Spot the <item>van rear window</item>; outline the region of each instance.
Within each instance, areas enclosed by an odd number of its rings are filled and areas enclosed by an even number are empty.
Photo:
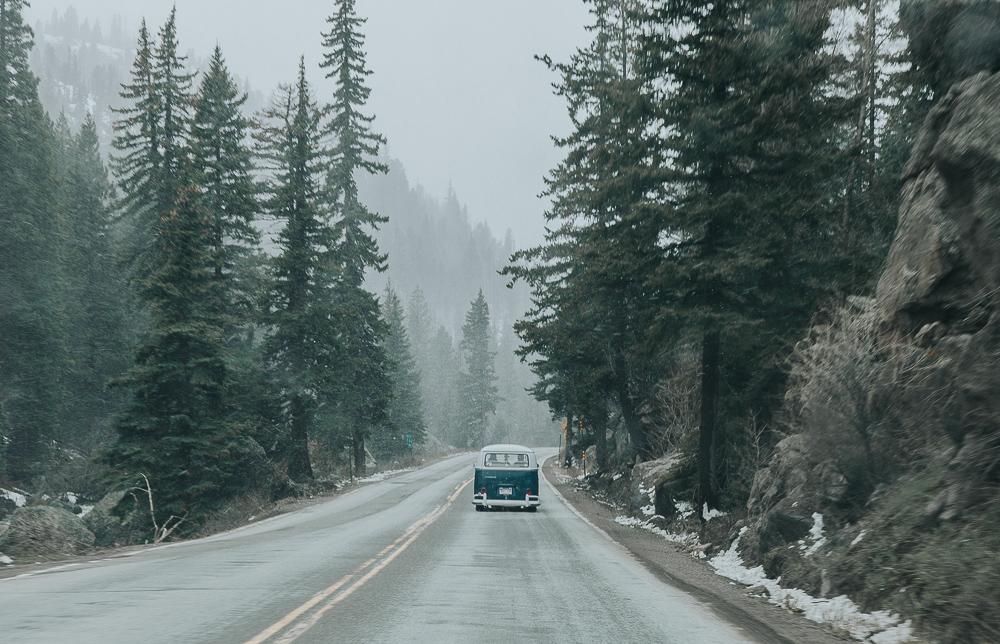
[[[491,452],[486,454],[485,459],[485,465],[488,467],[501,467],[524,468],[529,467],[529,463],[528,454],[522,453],[509,453]]]

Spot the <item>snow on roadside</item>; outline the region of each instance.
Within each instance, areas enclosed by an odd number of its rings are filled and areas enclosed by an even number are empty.
[[[381,471],[364,478],[357,479],[356,482],[358,483],[379,482],[385,480],[390,477],[395,475],[413,471],[415,469],[411,467],[401,469]]]
[[[674,500],[674,506],[681,519],[686,519],[695,514],[695,510],[692,503],[687,501],[680,501]]]
[[[27,496],[22,493],[4,488],[0,488],[0,495],[14,502],[17,507],[23,507],[27,502]]]
[[[799,589],[781,587],[779,581],[767,578],[761,566],[746,568],[738,551],[739,540],[747,529],[743,527],[729,549],[708,560],[710,565],[722,576],[747,586],[758,586],[766,589],[771,603],[799,612],[812,621],[826,624],[849,633],[855,640],[879,644],[901,644],[914,640],[910,621],[901,622],[899,616],[888,611],[862,612],[854,602],[844,595],[830,599],[816,598]],[[817,521],[814,514],[814,529],[822,541],[822,517]]]
[[[673,533],[652,524],[650,520],[645,520],[630,516],[620,515],[614,519],[616,523],[623,526],[640,528],[658,535],[670,542],[685,546],[692,547],[699,545],[698,535],[691,533]]]
[[[715,518],[722,517],[726,516],[726,513],[721,511],[717,509],[710,509],[707,503],[704,503],[702,510],[702,518],[706,523]]]
[[[0,555],[0,565],[13,565],[13,560],[8,556],[1,554]]]
[[[823,515],[820,513],[812,513],[813,525],[810,529],[809,536],[812,540],[812,545],[806,545],[804,540],[800,541],[800,547],[806,556],[811,556],[815,554],[825,545],[827,540],[824,532]]]

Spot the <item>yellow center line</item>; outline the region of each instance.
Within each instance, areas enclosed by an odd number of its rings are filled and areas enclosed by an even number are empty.
[[[382,571],[417,539],[423,531],[436,521],[455,501],[472,479],[470,478],[459,484],[447,498],[445,502],[409,526],[400,537],[384,548],[374,557],[364,562],[354,571],[346,575],[320,592],[257,635],[244,644],[262,644],[285,630],[289,629],[280,639],[276,640],[277,644],[289,644],[313,627],[328,611],[348,597]],[[299,619],[321,604],[323,604],[306,618]],[[351,585],[344,589],[342,588],[353,580]]]

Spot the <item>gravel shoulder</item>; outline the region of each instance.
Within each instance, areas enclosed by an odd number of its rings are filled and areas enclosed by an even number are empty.
[[[586,489],[577,486],[575,479],[555,465],[555,459],[549,459],[543,464],[542,473],[545,478],[579,514],[627,550],[662,581],[693,596],[710,607],[725,619],[746,629],[762,641],[786,644],[833,644],[853,641],[828,632],[819,625],[750,594],[748,589],[715,574],[706,563],[695,558],[678,546],[644,530],[620,525],[613,520],[623,512],[597,499]]]

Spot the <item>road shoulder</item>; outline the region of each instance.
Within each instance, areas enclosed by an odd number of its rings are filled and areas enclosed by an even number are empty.
[[[577,485],[575,480],[555,466],[555,459],[547,459],[542,468],[543,475],[573,509],[595,527],[619,544],[662,581],[691,595],[711,608],[724,619],[743,628],[763,642],[779,642],[787,644],[834,644],[848,641],[825,630],[817,624],[749,594],[747,589],[715,574],[708,566],[677,546],[650,532],[618,524],[614,519],[623,512],[599,501],[587,490]]]

